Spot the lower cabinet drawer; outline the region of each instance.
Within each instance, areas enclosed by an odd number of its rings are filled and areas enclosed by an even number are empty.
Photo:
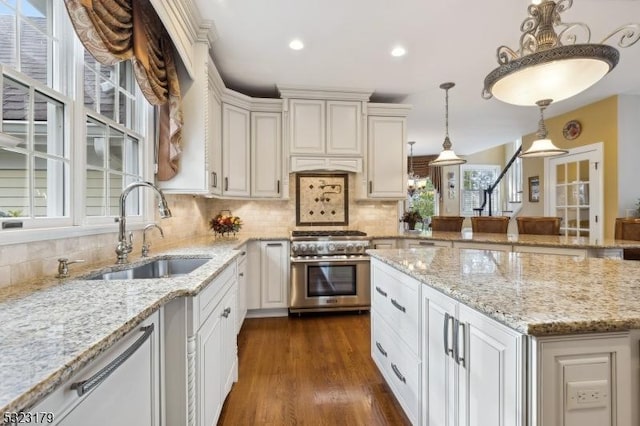
[[[235,260],[228,266],[203,290],[194,298],[194,309],[196,317],[194,326],[196,330],[203,324],[221,300],[223,296],[228,289],[237,279],[237,268]]]
[[[376,311],[390,323],[397,334],[409,347],[417,357],[420,353],[420,337],[418,331],[419,322],[420,296],[421,283],[402,274],[404,280],[399,280],[397,272],[386,265],[378,263],[376,260],[372,260],[372,310]]]
[[[372,325],[371,350],[373,359],[407,415],[413,424],[419,424],[421,362],[409,349],[407,345],[396,335],[378,313],[373,312],[371,316]]]

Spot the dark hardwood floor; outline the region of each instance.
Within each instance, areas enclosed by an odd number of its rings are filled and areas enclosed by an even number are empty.
[[[311,314],[302,317],[249,319],[245,321],[238,339],[239,363],[239,380],[233,387],[224,404],[218,425],[406,425],[410,423],[371,359],[370,352],[370,314]]]

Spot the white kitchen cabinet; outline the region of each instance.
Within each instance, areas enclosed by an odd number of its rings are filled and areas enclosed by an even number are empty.
[[[288,304],[290,262],[289,257],[289,241],[283,240],[281,241],[250,241],[247,245],[247,301],[248,315],[252,317],[258,317],[278,315],[286,315]]]
[[[325,153],[325,101],[321,100],[295,99],[289,100],[289,124],[290,138],[289,153],[293,155],[300,154],[321,154]]]
[[[275,242],[269,241],[261,241],[261,264],[260,268],[261,274],[261,308],[265,309],[274,308],[288,308],[288,298],[289,256],[288,243],[280,241]]]
[[[327,119],[326,126],[326,153],[330,155],[362,156],[362,103],[353,101],[326,101],[326,115]]]
[[[525,425],[526,421],[524,408],[526,400],[523,343],[524,336],[425,285],[422,292],[423,362],[422,413],[425,425],[465,425],[472,426],[495,425]]]
[[[370,116],[368,118],[368,155],[367,167],[368,185],[367,194],[368,198],[402,199],[406,198],[407,155],[406,124],[406,117]]]
[[[210,283],[194,297],[184,297],[175,299],[164,306],[164,362],[165,424],[175,426],[210,426],[216,424],[225,398],[233,382],[237,380],[238,369],[237,356],[237,266],[235,261],[228,266]]]
[[[409,418],[413,424],[419,424],[421,412],[420,407],[421,348],[420,323],[420,294],[422,285],[416,280],[403,275],[396,270],[375,259],[371,259],[371,292],[372,296],[371,309],[372,313],[371,356]]]
[[[72,426],[128,424],[146,426],[157,426],[161,424],[160,411],[160,323],[157,311],[114,345],[73,376],[30,411],[53,413],[55,425]],[[109,371],[113,366],[115,369],[101,377],[101,372]]]
[[[398,240],[396,239],[388,238],[390,239],[375,239],[371,240],[370,247],[374,249],[393,249],[397,248],[398,244]]]
[[[319,154],[357,156],[362,156],[362,102],[356,101],[324,100],[316,99],[289,99],[289,124],[290,134],[289,155],[315,155]]]
[[[258,198],[280,198],[282,194],[282,117],[282,113],[266,112],[251,112],[251,196]]]
[[[451,241],[435,240],[406,239],[402,240],[402,248],[410,249],[413,248],[439,247],[446,247],[451,248],[453,243]]]
[[[223,103],[222,108],[222,168],[223,172],[222,189],[223,196],[246,197],[250,197],[250,114],[248,110],[227,103]]]

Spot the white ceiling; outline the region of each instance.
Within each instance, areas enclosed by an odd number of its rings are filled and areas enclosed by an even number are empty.
[[[447,0],[443,1],[407,0],[194,0],[203,17],[214,22],[218,37],[212,48],[215,63],[228,87],[253,96],[277,97],[276,84],[375,89],[373,100],[409,103],[414,106],[408,122],[408,140],[415,140],[414,154],[438,154],[444,138],[444,91],[438,88],[442,82],[453,81],[456,85],[449,93],[450,114],[449,129],[455,152],[466,155],[513,140],[537,130],[538,108],[507,105],[495,99],[485,100],[480,97],[485,76],[498,65],[495,58],[496,49],[503,44],[516,50],[520,35],[520,25],[527,15],[528,0]],[[620,62],[612,72],[590,89],[577,96],[550,106],[545,116],[551,117],[615,94],[624,93],[640,93],[640,42],[632,47],[620,50]],[[575,0],[572,8],[561,15],[563,22],[585,22],[591,29],[591,42],[598,43],[619,26],[632,22],[640,22],[640,0]],[[407,55],[398,59],[390,55],[391,49],[399,43],[407,49]],[[302,51],[293,51],[287,46],[293,38],[300,38],[306,46]]]

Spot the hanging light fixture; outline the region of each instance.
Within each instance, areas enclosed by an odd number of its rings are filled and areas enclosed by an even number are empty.
[[[414,195],[416,191],[420,191],[424,189],[426,185],[424,181],[420,181],[420,177],[415,174],[413,167],[413,145],[417,142],[413,141],[409,141],[408,143],[410,146],[409,169],[408,177],[407,182],[407,192],[410,197]]]
[[[448,125],[448,90],[455,86],[455,83],[451,82],[440,84],[440,88],[445,90],[445,138],[443,144],[443,149],[437,158],[429,163],[429,165],[438,167],[443,166],[457,165],[466,163],[466,161],[457,156],[452,149],[452,144],[449,138]]]
[[[543,0],[538,4],[531,4],[528,8],[529,15],[521,25],[522,34],[520,38],[519,49],[515,51],[506,46],[500,46],[497,50],[497,59],[500,66],[488,74],[484,81],[483,98],[488,99],[493,96],[504,102],[517,105],[532,105],[543,99],[552,99],[556,102],[569,98],[585,90],[597,82],[617,65],[620,55],[616,48],[602,43],[614,37],[621,37],[617,45],[622,48],[628,47],[636,43],[640,37],[640,24],[629,24],[619,28],[604,38],[601,44],[590,44],[590,28],[584,23],[561,23],[560,14],[572,6],[573,0]],[[585,43],[575,43],[580,38],[586,38]]]
[[[532,144],[530,148],[519,155],[522,158],[546,157],[559,155],[567,153],[569,151],[556,147],[553,143],[547,136],[548,132],[545,125],[543,111],[551,104],[552,100],[550,99],[545,99],[537,102],[540,112],[540,117],[536,140]]]

